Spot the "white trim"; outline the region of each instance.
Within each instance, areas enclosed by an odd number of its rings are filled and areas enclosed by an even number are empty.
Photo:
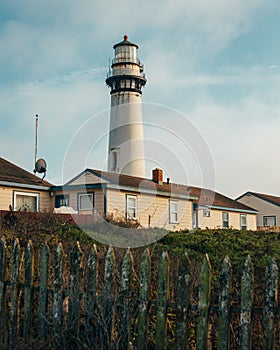
[[[245,225],[242,225],[242,217],[245,217],[246,221],[246,227],[247,228],[243,228],[243,230],[247,230],[248,225],[247,220],[247,215],[245,214],[240,214],[240,228],[242,231],[242,226],[245,226]]]
[[[81,211],[89,211],[89,210],[93,211],[93,193],[79,193],[78,196],[78,209],[79,213]],[[81,197],[86,197],[84,196],[88,197],[88,198],[90,202],[90,197],[91,199],[91,206],[86,208],[81,208]]]
[[[169,223],[173,224],[177,224],[179,221],[178,215],[179,217],[178,210],[178,200],[169,200]],[[172,207],[173,204],[177,205],[176,206],[176,210],[173,210]],[[176,219],[173,219],[172,216],[173,215],[175,214],[176,215]]]
[[[128,219],[137,220],[138,215],[137,204],[137,196],[133,195],[126,195],[126,218]],[[133,199],[135,204],[135,206],[129,206],[129,199]],[[130,209],[134,209],[134,214],[136,215],[132,215],[129,213]]]

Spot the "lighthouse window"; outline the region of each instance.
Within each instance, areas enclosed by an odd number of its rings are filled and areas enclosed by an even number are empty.
[[[126,207],[127,219],[131,219],[136,220],[137,218],[137,197],[132,195],[127,195],[126,200]]]
[[[125,81],[123,79],[120,83],[121,88],[125,88]]]

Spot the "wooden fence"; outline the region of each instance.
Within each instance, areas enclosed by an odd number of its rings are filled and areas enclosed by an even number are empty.
[[[218,349],[279,349],[278,284],[278,269],[275,261],[272,257],[266,269],[266,282],[262,307],[256,309],[253,304],[253,268],[249,255],[241,273],[240,305],[233,307],[231,290],[232,278],[231,265],[228,256],[224,260],[219,278],[219,292],[211,290],[211,266],[207,254],[200,264],[196,283],[192,280],[191,265],[187,254],[181,258],[174,284],[170,286],[170,270],[172,266],[166,251],[161,252],[158,261],[152,264],[149,249],[143,250],[137,269],[134,263],[134,256],[129,249],[122,256],[121,263],[116,264],[116,250],[110,248],[100,257],[95,245],[85,257],[78,243],[70,252],[66,259],[62,245],[58,245],[54,255],[50,254],[49,248],[43,244],[38,255],[30,240],[25,250],[20,249],[19,243],[16,239],[12,247],[6,245],[5,240],[0,240],[0,349],[31,349],[35,348],[56,349]],[[156,287],[151,286],[151,272],[157,269],[157,279],[154,283]],[[217,304],[210,306],[211,293],[217,293]],[[196,285],[197,299],[191,297],[193,285]],[[253,334],[253,329],[257,329],[257,334]]]

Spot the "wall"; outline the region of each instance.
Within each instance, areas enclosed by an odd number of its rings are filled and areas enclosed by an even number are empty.
[[[95,212],[100,214],[103,218],[104,210],[104,196],[103,189],[88,190],[84,189],[82,190],[72,190],[56,191],[54,195],[65,194],[63,195],[68,194],[69,196],[69,206],[71,207],[76,211],[78,211],[78,194],[81,193],[94,193],[94,208]],[[92,214],[92,212],[90,211],[81,211],[80,214]]]
[[[255,209],[259,211],[259,213],[257,216],[257,224],[258,226],[262,226],[264,225],[263,220],[263,216],[276,216],[276,226],[280,226],[280,207],[256,197],[252,195],[246,195],[238,200],[238,202],[242,203]]]
[[[240,229],[240,214],[244,214],[245,213],[237,212],[232,212],[224,210],[211,209],[210,212],[210,217],[204,217],[203,214],[203,209],[199,209],[198,212],[198,227],[202,229],[209,228],[209,229],[216,228],[221,228],[223,227],[222,220],[222,213],[224,212],[228,212],[229,214],[229,228]],[[250,230],[255,230],[257,229],[256,224],[256,215],[254,214],[250,214],[246,213],[247,219],[247,229]]]
[[[137,195],[137,202],[138,206],[137,210],[138,214],[138,221],[144,228],[153,227],[165,228],[166,230],[192,229],[192,202],[187,200],[177,199],[178,203],[179,223],[175,224],[169,223],[169,198],[167,197],[144,194],[138,194],[116,190],[108,189],[107,192],[107,212],[112,214],[117,218],[124,218],[126,215],[126,194]]]

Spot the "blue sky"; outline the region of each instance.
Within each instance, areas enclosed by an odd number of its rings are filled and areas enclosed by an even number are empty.
[[[165,152],[158,147],[157,161],[149,162],[147,177],[151,166],[161,165],[174,182],[187,182],[193,185],[210,186],[223,193],[233,197],[237,196],[248,190],[280,195],[277,154],[280,144],[279,136],[280,124],[280,53],[279,38],[280,30],[279,17],[280,3],[275,0],[268,1],[262,0],[213,0],[137,1],[78,1],[70,0],[50,1],[27,0],[0,2],[0,114],[1,118],[0,139],[1,156],[29,170],[33,171],[35,114],[39,114],[39,155],[48,161],[48,181],[58,184],[81,171],[84,166],[103,169],[107,150],[106,130],[108,130],[110,97],[109,91],[104,82],[108,68],[108,60],[113,57],[112,45],[122,40],[124,34],[128,34],[130,40],[139,45],[139,57],[144,64],[148,82],[143,92],[143,101],[148,107],[147,115],[143,115],[145,126],[152,121],[160,127],[172,128],[175,123],[187,143],[199,131],[198,142],[207,144],[213,165],[211,182],[207,180],[207,159],[196,150],[197,144],[191,144],[193,157],[187,156],[183,145],[174,145],[174,140],[167,135],[161,138]],[[95,149],[83,136],[83,129],[90,130],[94,144],[101,139]],[[163,105],[171,112],[173,122],[170,126],[164,116]],[[184,165],[182,169],[173,162],[174,153]],[[75,144],[75,158],[66,157]],[[65,176],[65,158],[71,164]],[[147,128],[146,135],[152,136],[152,128]],[[86,156],[78,157],[83,151]],[[87,147],[93,147],[89,153]]]

